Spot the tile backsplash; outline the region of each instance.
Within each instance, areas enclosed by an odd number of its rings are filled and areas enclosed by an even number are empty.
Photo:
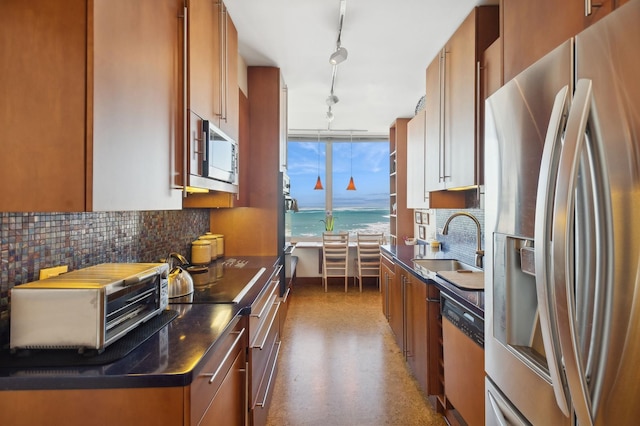
[[[481,225],[481,245],[484,250],[484,209],[459,209],[455,210],[443,209],[438,209],[436,212],[436,236],[442,245],[443,251],[449,252],[451,257],[472,265],[475,265],[475,254],[477,247],[477,227],[473,221],[467,217],[458,217],[453,219],[450,223],[449,231],[448,235],[442,235],[442,229],[447,219],[455,212],[462,211],[474,215],[478,220]]]
[[[66,264],[70,271],[102,263],[113,262],[156,262],[172,251],[178,252],[189,258],[190,242],[209,230],[209,211],[205,209],[189,209],[180,211],[93,212],[89,213],[0,213],[0,348],[8,341],[9,291],[13,286],[37,280],[40,269]]]

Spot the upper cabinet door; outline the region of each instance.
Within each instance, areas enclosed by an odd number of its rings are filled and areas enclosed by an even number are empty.
[[[187,80],[188,92],[188,108],[203,119],[213,121],[219,110],[219,105],[221,73],[220,63],[221,59],[219,31],[221,27],[221,18],[220,9],[213,0],[188,0],[188,64],[187,68],[188,76]]]
[[[407,130],[407,208],[414,209],[429,209],[429,193],[425,191],[425,173],[427,169],[425,166],[426,159],[425,154],[426,109],[422,109],[408,123]]]
[[[200,117],[213,123],[234,140],[238,140],[238,107],[239,103],[238,84],[238,35],[234,24],[223,2],[218,0],[189,0],[188,7],[188,75],[189,109]]]
[[[479,126],[482,120],[483,103],[480,59],[483,51],[496,40],[499,34],[499,23],[498,8],[493,5],[474,8],[452,36],[439,54],[427,68],[426,79],[427,100],[426,105],[426,135],[427,169],[425,187],[427,191],[433,191],[474,186],[482,184],[482,138]]]
[[[611,12],[614,6],[614,0],[593,0],[591,9],[587,10],[586,0],[543,0],[534,2],[517,0],[503,0],[502,5],[503,22],[504,64],[504,81],[507,82],[536,61],[568,39],[574,36],[585,28]],[[622,0],[617,0],[619,6]]]
[[[181,207],[180,193],[171,185],[172,145],[181,136],[180,111],[180,60],[181,0],[71,0],[64,2],[33,0],[28,2],[0,2],[0,39],[6,42],[0,50],[0,67],[5,71],[0,79],[0,124],[3,134],[0,200],[0,211],[58,212],[177,209]]]

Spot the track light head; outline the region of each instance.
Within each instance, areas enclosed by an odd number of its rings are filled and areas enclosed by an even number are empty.
[[[330,106],[334,105],[339,102],[339,98],[336,95],[332,94],[328,96],[326,100],[327,105]]]
[[[329,123],[333,121],[334,117],[334,115],[331,110],[332,109],[329,109],[326,114],[326,118]]]
[[[330,64],[332,65],[336,65],[342,62],[347,59],[348,53],[347,49],[343,47],[338,47],[335,52],[332,53],[329,59]]]

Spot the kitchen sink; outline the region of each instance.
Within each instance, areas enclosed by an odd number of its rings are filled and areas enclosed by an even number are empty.
[[[463,270],[473,272],[482,272],[482,269],[476,267],[459,261],[454,259],[428,259],[414,258],[413,260],[415,268],[427,272],[435,273],[439,271],[454,271]]]
[[[414,264],[414,269],[423,277],[437,281],[444,280],[464,290],[484,290],[484,274],[483,270],[474,266],[452,259],[428,259],[414,258],[412,260]]]

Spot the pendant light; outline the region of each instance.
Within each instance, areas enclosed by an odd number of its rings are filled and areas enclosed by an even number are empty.
[[[355,191],[356,189],[354,181],[352,174],[352,163],[353,159],[352,152],[352,133],[351,131],[350,151],[351,172],[351,175],[350,180],[346,189],[346,190]]]
[[[318,157],[317,158],[317,165],[318,175],[316,183],[314,187],[314,190],[323,190],[323,188],[319,172],[320,148],[319,150],[320,139],[319,136],[319,131],[318,134],[317,153]]]

